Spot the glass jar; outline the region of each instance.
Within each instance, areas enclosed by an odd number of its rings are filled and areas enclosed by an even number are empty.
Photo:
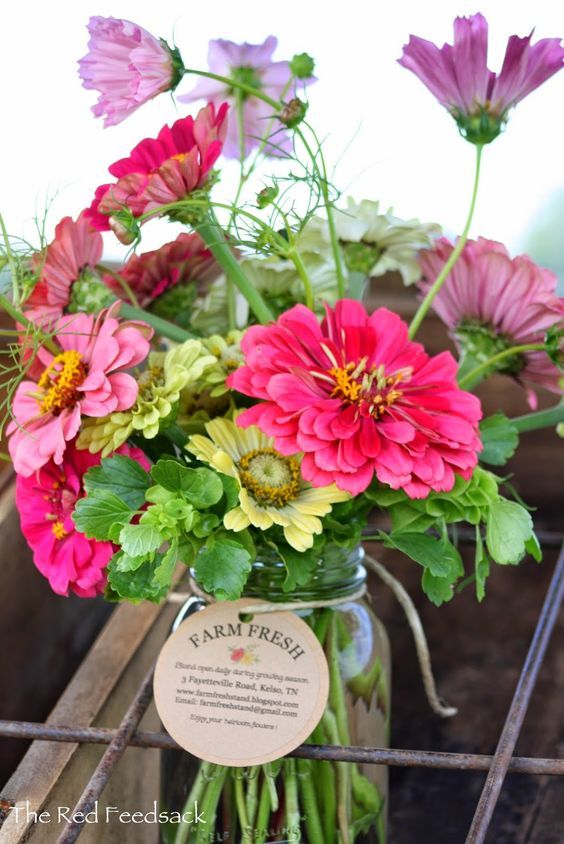
[[[266,844],[270,842],[302,842],[306,844],[382,844],[386,841],[387,767],[381,766],[287,758],[269,764],[246,769],[216,766],[179,751],[163,751],[161,767],[161,812],[184,814],[186,822],[161,825],[161,841],[169,844],[214,844],[219,841],[234,844]],[[389,643],[384,627],[374,613],[367,596],[357,597],[365,582],[364,551],[360,546],[351,552],[332,546],[326,548],[308,584],[292,592],[284,592],[282,586],[287,574],[283,563],[272,550],[258,554],[244,594],[272,602],[342,600],[337,606],[317,609],[306,608],[297,614],[314,630],[326,653],[330,672],[330,698],[322,719],[307,743],[388,747],[389,734],[390,690],[390,664]],[[179,612],[180,621],[193,606],[192,600]],[[206,823],[194,823],[196,805]]]

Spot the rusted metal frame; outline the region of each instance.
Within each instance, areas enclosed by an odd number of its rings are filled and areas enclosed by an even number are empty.
[[[303,745],[287,755],[307,759],[351,762],[406,767],[420,767],[467,771],[489,771],[493,757],[486,755],[398,749],[368,748],[356,746],[328,745]],[[50,726],[28,722],[18,722],[0,721],[0,735],[13,738],[95,744],[110,744],[117,731],[109,728],[78,728]],[[508,770],[512,773],[564,776],[564,759],[550,758],[513,757]],[[168,750],[183,750],[166,732],[148,732],[136,731],[128,742],[130,746]]]
[[[152,699],[154,667],[153,666],[146,676],[124,717],[119,727],[114,733],[109,745],[82,794],[72,813],[72,819],[58,838],[56,844],[73,844],[85,827],[77,815],[81,812],[83,817],[93,809],[116,766],[126,749]]]
[[[564,597],[564,545],[558,559],[523,667],[498,743],[466,840],[466,844],[483,844],[507,773],[510,767],[513,754],[536,682]]]

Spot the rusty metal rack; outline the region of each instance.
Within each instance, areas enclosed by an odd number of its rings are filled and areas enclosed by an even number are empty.
[[[463,771],[485,771],[487,775],[465,844],[480,844],[484,841],[507,774],[520,773],[539,775],[564,776],[564,759],[519,757],[513,755],[531,697],[564,597],[564,546],[563,544],[552,577],[494,755],[483,755],[413,750],[334,746],[302,745],[288,755],[301,758],[409,767],[435,768]],[[137,728],[152,699],[153,668],[147,674],[117,729],[94,727],[80,728],[16,721],[0,721],[0,736],[20,739],[105,745],[107,748],[76,805],[73,814],[90,812],[106,786],[117,764],[128,746],[163,749],[179,749],[173,739],[165,732],[140,732]],[[71,820],[58,838],[58,844],[73,844],[84,829],[84,825]],[[554,544],[554,535],[544,537],[547,545]]]

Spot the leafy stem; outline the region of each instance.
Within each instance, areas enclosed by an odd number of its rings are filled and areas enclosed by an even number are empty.
[[[59,355],[60,348],[49,335],[44,332],[27,318],[20,309],[14,306],[4,294],[0,294],[0,306],[15,322],[20,324],[24,329],[28,329],[35,334],[43,346],[55,355]]]
[[[442,287],[463,250],[467,241],[475,210],[479,183],[483,145],[476,145],[476,154],[475,172],[470,205],[466,222],[464,228],[453,249],[448,259],[420,305],[410,324],[409,333],[410,340],[414,338],[439,291]]]
[[[547,409],[524,415],[511,419],[511,423],[516,429],[520,433],[536,430],[548,427],[552,427],[564,421],[564,401],[559,404]]]
[[[494,355],[473,369],[461,378],[459,382],[460,387],[466,389],[472,389],[492,367],[494,367],[500,362],[515,355],[523,354],[532,351],[542,351],[547,347],[542,343],[536,343],[532,344],[525,344],[512,347],[503,350]]]

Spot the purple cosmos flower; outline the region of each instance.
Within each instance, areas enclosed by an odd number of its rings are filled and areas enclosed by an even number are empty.
[[[440,102],[453,115],[463,136],[473,144],[486,144],[495,139],[502,130],[507,120],[510,109],[559,70],[564,63],[564,51],[559,38],[548,38],[531,45],[532,34],[523,38],[513,35],[509,39],[501,72],[497,74],[487,68],[488,30],[487,21],[480,13],[467,18],[459,17],[454,20],[454,42],[440,48],[432,42],[412,35],[399,60],[401,65],[415,73]]]
[[[140,106],[162,92],[174,89],[182,77],[183,65],[178,51],[169,47],[165,41],[156,38],[141,27],[129,21],[113,18],[91,17],[88,26],[90,37],[88,45],[89,51],[79,62],[79,72],[84,88],[97,90],[100,94],[97,104],[91,108],[96,117],[104,117],[104,126],[117,125]]]
[[[253,149],[259,146],[263,138],[268,137],[265,152],[271,155],[282,155],[291,148],[291,138],[278,121],[273,121],[274,112],[271,106],[257,98],[241,92],[218,81],[202,77],[193,90],[178,97],[179,101],[188,103],[201,99],[218,104],[229,100],[233,105],[223,152],[227,158],[240,158],[243,150],[245,157]],[[259,89],[273,99],[281,99],[292,75],[289,62],[271,60],[278,43],[276,36],[269,36],[262,44],[236,43],[224,39],[210,40],[208,55],[209,71]],[[242,110],[243,136],[241,140],[240,122],[237,117],[239,103]],[[311,77],[302,82],[309,84],[315,80]]]

